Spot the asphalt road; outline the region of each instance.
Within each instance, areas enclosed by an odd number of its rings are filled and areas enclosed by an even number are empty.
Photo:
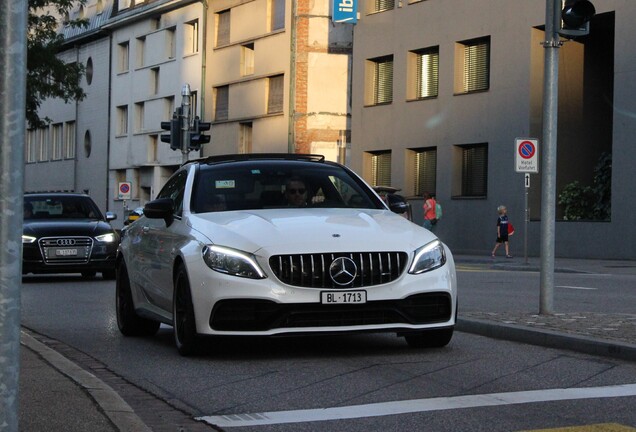
[[[76,277],[51,277],[25,278],[22,294],[22,325],[69,346],[76,360],[123,378],[131,387],[166,402],[189,418],[198,417],[233,431],[402,431],[406,430],[447,431],[515,431],[609,423],[636,426],[635,397],[631,386],[636,383],[636,363],[498,340],[457,332],[448,348],[412,351],[402,339],[386,333],[336,337],[257,339],[225,339],[209,341],[203,354],[194,358],[180,358],[173,345],[171,328],[163,327],[153,339],[124,338],[118,333],[114,312],[114,282],[98,280],[84,281]],[[494,271],[470,267],[459,272],[461,310],[488,308],[505,310],[538,306],[538,274]],[[558,277],[555,295],[558,307],[621,308],[621,295],[634,279],[626,276],[609,282],[589,275]],[[158,420],[156,407],[130,396],[125,385],[120,393],[149,425]],[[616,390],[629,394],[616,398]]]

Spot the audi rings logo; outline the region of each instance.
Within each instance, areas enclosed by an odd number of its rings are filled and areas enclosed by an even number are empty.
[[[330,277],[335,284],[343,286],[351,284],[354,280],[357,274],[357,266],[355,262],[351,259],[346,257],[339,257],[334,260],[331,264],[329,268]]]
[[[55,243],[59,246],[72,246],[76,244],[76,240],[74,239],[68,239],[64,238],[66,239],[58,239]]]

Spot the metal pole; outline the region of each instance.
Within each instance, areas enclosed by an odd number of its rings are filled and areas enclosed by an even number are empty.
[[[528,198],[529,188],[530,174],[525,172],[524,179],[524,191],[525,189],[524,196],[524,246],[523,244],[524,252],[524,263],[528,266],[528,227],[529,219]]]
[[[541,264],[540,287],[540,314],[552,314],[554,310],[554,262],[556,186],[557,130],[558,120],[558,73],[559,49],[561,44],[558,32],[562,0],[546,0],[545,58],[543,106],[543,138],[544,148],[542,162],[542,196],[541,219]]]
[[[192,117],[191,112],[191,93],[189,84],[185,83],[182,88],[182,120],[181,124],[182,134],[182,163],[187,162],[188,158],[188,154],[190,150],[190,132],[191,120]]]
[[[22,233],[24,170],[25,114],[26,102],[26,46],[28,2],[16,2],[12,0],[2,0],[0,7],[0,68],[2,72],[0,83],[0,241],[0,287],[0,431],[18,432],[20,342],[20,301],[22,258]]]

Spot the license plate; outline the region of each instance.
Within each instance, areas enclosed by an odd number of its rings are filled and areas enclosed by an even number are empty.
[[[58,256],[76,256],[78,252],[78,250],[76,249],[57,249],[55,253],[57,257]]]
[[[361,304],[366,303],[366,291],[329,291],[327,292],[321,292],[321,304]]]

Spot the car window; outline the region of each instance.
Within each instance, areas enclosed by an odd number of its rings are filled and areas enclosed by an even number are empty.
[[[339,166],[289,161],[247,161],[223,165],[201,166],[196,176],[191,205],[192,211],[196,213],[224,211],[295,207],[358,208],[383,208],[368,188]],[[303,195],[295,197],[295,201],[290,200],[292,194]]]
[[[161,190],[157,197],[158,198],[168,198],[172,199],[174,207],[174,215],[181,216],[183,208],[183,200],[187,176],[187,172],[184,170],[171,177]]]
[[[39,196],[35,197],[25,197],[24,202],[24,220],[37,219],[102,219],[103,217],[96,204],[89,197],[83,196]]]

